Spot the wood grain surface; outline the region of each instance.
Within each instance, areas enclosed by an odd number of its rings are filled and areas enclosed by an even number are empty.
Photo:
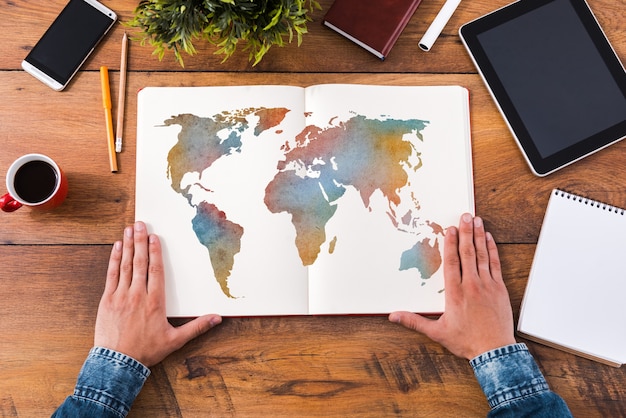
[[[444,1],[424,0],[385,62],[322,26],[320,21],[332,0],[322,0],[301,46],[273,47],[260,64],[251,68],[244,51],[223,63],[210,46],[198,43],[198,55],[185,58],[184,69],[174,62],[171,53],[160,62],[148,47],[132,41],[129,47],[124,151],[119,155],[119,174],[109,172],[98,68],[103,64],[109,67],[112,86],[117,86],[122,33],[135,31],[118,23],[64,92],[54,92],[20,69],[21,61],[64,5],[65,1],[0,0],[0,101],[0,184],[4,185],[6,170],[12,161],[24,153],[41,152],[53,157],[69,175],[70,191],[65,205],[51,212],[38,212],[24,208],[10,214],[0,213],[0,417],[30,417],[50,415],[72,390],[76,377],[93,340],[93,328],[111,245],[134,218],[136,94],[142,87],[216,85],[350,83],[400,85],[462,85],[470,89],[476,211],[497,240],[516,321],[550,189],[558,187],[626,208],[626,142],[619,143],[543,179],[532,175],[457,36],[458,26],[508,3],[504,0],[463,1],[430,52],[419,51],[417,43]],[[224,323],[157,365],[130,413],[130,417],[253,417],[338,416],[464,417],[485,416],[489,408],[467,361],[457,358],[429,339],[388,322],[384,316],[304,317],[225,318]],[[552,388],[565,399],[576,417],[626,417],[626,368],[613,368],[554,349],[527,342]],[[622,29],[626,8],[625,0],[588,0],[621,60],[626,59],[626,32]],[[127,22],[138,1],[103,0]],[[588,312],[601,321],[603,312]],[[113,104],[117,101],[117,88],[112,88]]]

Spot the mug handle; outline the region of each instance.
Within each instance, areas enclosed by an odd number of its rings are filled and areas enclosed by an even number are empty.
[[[22,205],[21,203],[17,201],[12,197],[11,197],[9,193],[7,193],[0,197],[0,209],[5,212],[12,212],[20,208]]]

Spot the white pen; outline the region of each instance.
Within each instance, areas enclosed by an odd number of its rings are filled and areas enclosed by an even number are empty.
[[[418,44],[421,50],[429,51],[436,40],[462,0],[446,0],[446,1]]]

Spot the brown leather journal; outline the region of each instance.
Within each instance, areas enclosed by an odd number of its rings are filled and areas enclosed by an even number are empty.
[[[336,0],[330,7],[323,20],[323,24],[341,34],[369,51],[383,60],[387,57],[391,49],[422,0]]]

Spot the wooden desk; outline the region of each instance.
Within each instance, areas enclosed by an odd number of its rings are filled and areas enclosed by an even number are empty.
[[[0,232],[0,417],[47,416],[71,393],[78,371],[92,343],[94,322],[111,243],[121,237],[123,227],[134,220],[134,184],[136,93],[143,86],[273,84],[309,85],[322,82],[388,84],[460,84],[470,88],[475,182],[476,209],[498,242],[516,320],[550,189],[560,187],[626,208],[626,179],[622,173],[626,157],[626,142],[622,142],[544,179],[532,176],[462,46],[455,31],[463,23],[506,4],[508,0],[475,0],[462,3],[430,53],[418,51],[417,43],[444,0],[424,0],[385,63],[320,25],[324,11],[315,12],[302,46],[274,47],[257,67],[250,69],[245,52],[222,64],[209,47],[200,47],[197,57],[186,57],[184,71],[168,56],[161,62],[151,55],[151,49],[132,42],[130,49],[124,151],[119,158],[120,173],[109,173],[98,69],[101,64],[110,67],[112,86],[118,86],[120,41],[124,28],[117,25],[65,92],[56,93],[20,70],[20,62],[64,4],[65,0],[39,2],[16,0],[3,2],[1,10],[0,115],[0,185],[10,163],[22,153],[45,152],[67,170],[71,190],[65,205],[51,213],[36,213],[24,208],[13,214],[1,213]],[[383,317],[226,318],[220,327],[199,338],[155,367],[130,414],[135,417],[212,416],[484,416],[489,408],[468,364],[426,338],[390,323]],[[539,345],[528,343],[553,390],[561,394],[577,417],[626,417],[626,368],[616,369]],[[625,1],[588,0],[622,60],[626,60]],[[104,0],[127,21],[138,1]],[[320,1],[326,11],[332,0]]]

